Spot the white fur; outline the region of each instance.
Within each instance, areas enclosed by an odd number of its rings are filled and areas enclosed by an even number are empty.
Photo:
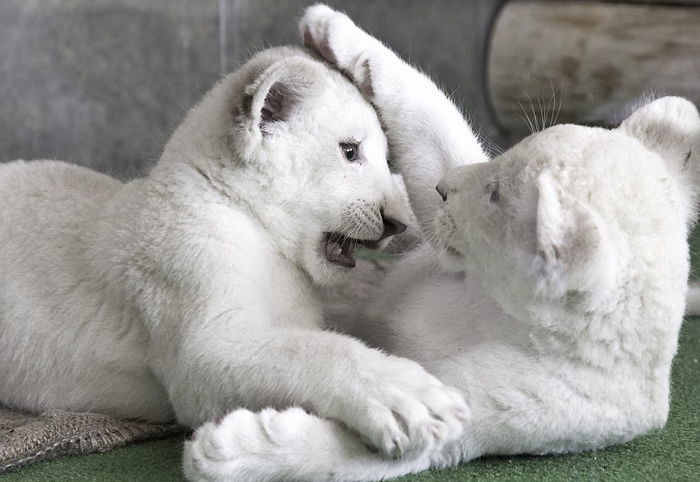
[[[378,108],[387,127],[391,146],[399,146],[395,162],[405,176],[413,206],[431,242],[401,260],[374,297],[362,320],[344,327],[350,332],[396,354],[417,360],[444,382],[463,390],[474,417],[465,423],[462,439],[435,452],[397,461],[377,457],[334,423],[300,411],[235,414],[223,421],[239,429],[236,436],[224,438],[213,425],[199,431],[186,450],[187,474],[198,480],[378,480],[425,469],[459,463],[490,454],[536,454],[578,452],[624,442],[665,424],[669,406],[669,376],[683,314],[688,268],[687,230],[694,219],[699,155],[700,121],[694,105],[680,98],[662,98],[639,109],[618,128],[610,130],[569,125],[556,126],[534,134],[491,162],[462,166],[448,172],[439,186],[447,201],[441,202],[431,183],[451,163],[484,159],[472,134],[456,110],[426,78],[408,68],[386,48],[353,25],[348,18],[321,5],[308,9],[301,23],[305,41],[353,78]]]
[[[406,221],[407,208],[386,164],[386,141],[374,110],[347,79],[300,49],[282,48],[263,52],[215,86],[188,115],[168,143],[159,162],[148,176],[125,184],[83,168],[54,161],[15,162],[0,165],[0,354],[0,403],[35,412],[51,409],[100,412],[157,422],[176,419],[193,428],[243,406],[255,410],[296,405],[343,423],[385,454],[396,456],[435,448],[459,435],[468,411],[461,395],[447,387],[414,362],[383,354],[347,336],[321,330],[322,313],[316,287],[340,284],[351,270],[328,262],[322,248],[323,232],[340,231],[359,239],[378,239],[383,233],[382,216]],[[360,143],[360,160],[347,162],[338,144],[350,141]]]

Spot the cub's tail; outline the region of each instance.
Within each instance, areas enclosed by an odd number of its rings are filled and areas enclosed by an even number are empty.
[[[427,454],[411,460],[392,460],[370,451],[356,436],[338,424],[312,415],[299,408],[291,408],[283,411],[267,409],[257,413],[242,409],[230,413],[220,421],[205,424],[196,431],[193,439],[185,444],[183,466],[186,478],[191,481],[353,481],[368,481],[383,480],[427,469],[431,463]]]

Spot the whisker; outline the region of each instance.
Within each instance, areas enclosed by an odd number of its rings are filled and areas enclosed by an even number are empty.
[[[432,245],[434,244],[438,237],[438,232],[437,227],[431,224],[424,232],[424,237],[425,241]]]
[[[541,98],[538,91],[537,97],[537,101],[539,108],[539,112],[542,118],[542,129],[546,128],[545,123],[545,117],[543,109],[543,103],[541,102]]]
[[[490,139],[486,138],[482,138],[481,141],[483,145],[486,150],[489,157],[490,158],[494,157],[503,153],[504,151],[496,142]],[[521,118],[522,120],[522,115]]]
[[[534,127],[535,125],[535,130],[531,131],[531,133],[534,133],[540,130],[539,127],[538,121],[536,115],[534,104],[531,97],[527,91],[525,91],[525,93],[528,99],[533,117]]]
[[[556,92],[555,92],[552,79],[550,77],[550,80],[549,78],[551,94],[552,94],[551,101],[547,106],[551,105],[551,112],[548,118],[549,127],[553,126],[555,107],[556,109]]]
[[[561,90],[561,86],[560,88],[560,92],[559,105],[554,119],[554,123],[556,123],[558,121],[559,113],[563,104],[563,93]]]
[[[532,132],[533,134],[533,126],[526,110],[519,99],[518,98],[518,102],[524,114],[526,119],[526,123],[531,134]],[[522,116],[520,116],[521,118],[522,120]]]

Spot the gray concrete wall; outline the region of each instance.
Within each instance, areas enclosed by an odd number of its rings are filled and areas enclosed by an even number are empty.
[[[266,46],[297,42],[296,21],[306,5],[315,2],[307,0],[4,0],[0,2],[0,160],[50,158],[67,160],[124,178],[140,175],[159,155],[162,146],[187,109],[224,73],[237,68],[250,54]],[[499,137],[487,111],[483,81],[484,41],[499,0],[354,0],[332,0],[327,3],[345,10],[359,23],[437,79],[465,109],[485,136]]]
[[[218,7],[215,1],[189,2],[185,0],[149,2],[130,0],[4,0],[0,5],[0,158],[60,158],[122,176],[137,175],[144,162],[158,157],[160,148],[179,118],[218,77]]]

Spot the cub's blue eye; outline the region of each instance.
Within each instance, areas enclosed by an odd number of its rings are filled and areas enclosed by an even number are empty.
[[[340,148],[342,153],[346,160],[352,162],[358,160],[359,156],[359,145],[355,143],[340,143]]]

